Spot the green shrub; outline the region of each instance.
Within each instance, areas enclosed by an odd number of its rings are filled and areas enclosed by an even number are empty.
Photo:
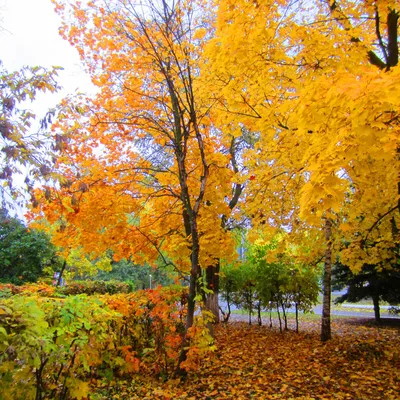
[[[127,293],[131,292],[131,285],[127,283],[115,281],[72,281],[65,286],[58,288],[58,292],[64,295],[72,295],[85,294],[89,295],[98,294],[108,294]]]
[[[109,329],[112,322],[121,317],[115,311],[111,311],[99,299],[82,296],[74,296],[64,300],[44,298],[36,296],[29,297],[18,295],[4,301],[0,308],[0,399],[39,398],[67,398],[67,394],[73,398],[81,391],[89,390],[83,380],[93,368],[99,365],[108,365],[104,355],[108,355],[108,359],[113,359],[107,353],[107,346],[114,341],[113,333]]]
[[[0,283],[0,298],[8,298],[16,294],[21,293],[22,289],[21,287],[13,284],[7,283],[6,284]]]
[[[141,373],[154,374],[165,379],[175,370],[182,343],[186,310],[186,291],[180,287],[158,288],[154,290],[140,291],[129,294],[102,295],[98,296],[77,295],[59,299],[29,295],[15,295],[2,301],[0,308],[0,400],[53,398],[60,399],[88,397],[90,390],[89,381],[105,378],[112,380],[115,376],[127,378],[129,374]],[[189,357],[186,363],[186,368],[194,368],[204,353],[208,351],[210,339],[205,328],[206,320],[199,314],[188,338]]]

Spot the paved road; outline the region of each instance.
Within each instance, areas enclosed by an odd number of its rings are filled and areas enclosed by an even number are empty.
[[[336,316],[361,317],[359,318],[374,318],[374,314],[372,306],[358,307],[357,304],[354,304],[354,307],[366,309],[370,309],[370,311],[360,311],[352,309],[346,310],[338,310],[333,306],[331,310],[331,315]],[[381,311],[380,314],[382,318],[399,318],[388,313],[387,307],[381,307]],[[320,315],[322,314],[322,304],[315,306],[313,310],[315,314]],[[225,310],[227,309],[226,304],[220,298],[220,306]],[[233,304],[231,307],[231,311],[238,310]],[[295,309],[289,309],[288,312],[295,312]],[[349,304],[347,307],[351,307]]]
[[[355,317],[370,318],[374,318],[374,317],[373,307],[370,312],[366,311],[350,310],[337,310],[335,309],[331,310],[331,315],[342,316]],[[387,309],[382,309],[380,310],[380,314],[382,318],[399,318],[397,317],[392,315],[387,312]],[[322,305],[317,305],[314,309],[314,313],[318,315],[322,315]],[[353,307],[358,307],[355,303]],[[364,308],[366,307],[361,307]]]

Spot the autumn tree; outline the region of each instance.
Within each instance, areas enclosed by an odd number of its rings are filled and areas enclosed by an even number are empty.
[[[398,242],[399,207],[398,198],[399,167],[398,100],[393,89],[398,83],[398,1],[318,1],[311,10],[307,1],[232,2],[228,0],[220,3],[216,34],[207,52],[212,62],[216,87],[215,95],[225,119],[261,134],[255,150],[248,153],[249,184],[248,209],[254,220],[271,227],[284,226],[295,241],[305,235],[300,232],[314,232],[317,248],[325,247],[324,307],[321,334],[322,341],[330,339],[330,274],[333,256],[339,251],[338,237],[348,236],[352,243],[347,252],[348,264],[356,270],[371,255],[382,261],[391,250],[390,242]]]
[[[115,259],[130,258],[134,263],[142,264],[160,259],[167,265],[172,265],[183,277],[190,276],[186,336],[194,323],[195,302],[205,298],[203,271],[224,256],[235,254],[234,241],[221,223],[221,215],[230,215],[231,207],[226,200],[231,194],[235,168],[230,167],[232,137],[225,137],[215,126],[210,113],[212,102],[202,94],[200,82],[200,62],[205,41],[211,33],[212,19],[211,6],[205,2],[145,2],[139,4],[117,1],[90,2],[86,5],[55,0],[56,8],[64,17],[63,35],[78,49],[100,93],[93,99],[82,98],[66,108],[54,128],[61,154],[56,165],[60,183],[35,191],[36,213],[59,227],[52,240],[63,248],[84,247],[85,253],[95,255],[111,248]],[[184,340],[181,361],[185,360],[188,343]]]
[[[45,129],[50,118],[50,114],[44,117],[40,126],[35,114],[26,106],[26,102],[34,102],[39,92],[55,92],[60,89],[56,79],[60,66],[49,69],[37,66],[33,67],[24,66],[19,71],[9,72],[0,61],[0,139],[1,161],[0,167],[1,193],[3,204],[11,205],[16,199],[20,193],[21,188],[16,185],[13,178],[20,173],[26,175],[25,182],[28,191],[33,188],[33,180],[50,175],[52,162],[49,152],[51,143],[50,134]]]
[[[243,216],[240,214],[239,207],[245,185],[239,178],[245,168],[242,161],[244,151],[253,146],[253,140],[252,135],[247,132],[243,132],[239,135],[231,133],[228,137],[230,137],[229,147],[223,151],[230,156],[230,164],[232,171],[237,177],[231,184],[231,191],[225,199],[228,205],[224,213],[220,215],[220,228],[225,232],[231,231],[236,228],[238,228],[243,221]],[[205,273],[207,286],[206,301],[206,306],[214,314],[214,322],[220,322],[219,313],[220,309],[219,304],[221,262],[221,258],[217,258],[213,260],[212,264],[207,266]]]

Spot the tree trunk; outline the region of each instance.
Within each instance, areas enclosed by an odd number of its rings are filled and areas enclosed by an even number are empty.
[[[189,291],[187,309],[187,313],[185,327],[185,331],[177,366],[174,376],[187,376],[186,370],[181,367],[181,363],[187,359],[187,349],[188,345],[187,336],[188,330],[193,326],[194,320],[195,303],[196,291],[197,277],[195,272],[193,275],[193,270],[190,278]]]
[[[276,304],[278,317],[279,321],[280,333],[282,333],[282,323],[279,310],[279,303],[277,302]]]
[[[206,296],[206,308],[213,313],[214,317],[214,323],[220,323],[219,307],[218,292],[214,292],[212,293],[208,293]]]
[[[214,323],[220,323],[219,306],[219,300],[218,296],[219,292],[219,281],[220,263],[219,259],[215,266],[209,266],[206,270],[206,274],[207,288],[213,292],[211,293],[207,293],[206,298],[206,305],[207,309],[213,313],[214,317]]]
[[[378,324],[382,323],[381,322],[380,311],[379,301],[379,297],[378,295],[374,295],[372,296],[374,309],[375,318],[375,322]]]
[[[223,322],[226,323],[228,322],[231,314],[230,297],[230,293],[231,292],[227,291],[226,296],[226,301],[228,310],[227,313],[224,312],[221,307],[219,307],[221,311],[223,318]]]
[[[198,230],[196,217],[192,215],[191,221],[190,221],[192,237],[191,271],[189,287],[188,301],[187,316],[186,315],[185,331],[177,366],[174,376],[186,376],[187,372],[180,365],[187,359],[188,343],[187,336],[188,330],[192,327],[194,322],[195,302],[197,291],[198,280],[201,275],[201,269],[199,263],[199,251],[200,251]]]
[[[246,302],[248,306],[249,316],[249,325],[253,324],[252,323],[251,316],[252,316],[253,308],[253,295],[251,285],[250,287],[249,285],[248,290],[246,297]]]
[[[284,304],[285,303],[281,302],[282,312],[283,312],[284,324],[285,331],[287,331],[288,330],[287,321],[286,309]]]
[[[331,309],[331,281],[332,259],[332,225],[331,221],[328,217],[326,220],[325,229],[326,246],[325,257],[324,269],[323,288],[323,307],[322,312],[321,335],[321,341],[323,342],[327,341],[331,339]]]
[[[64,273],[67,265],[67,263],[65,259],[64,262],[58,277],[58,280],[56,286],[59,287],[61,285],[63,273]]]
[[[296,323],[296,333],[300,332],[299,331],[299,327],[298,312],[298,304],[296,301],[295,305],[295,309]]]
[[[272,328],[273,324],[272,319],[272,303],[269,309],[269,317],[270,323],[269,327]]]

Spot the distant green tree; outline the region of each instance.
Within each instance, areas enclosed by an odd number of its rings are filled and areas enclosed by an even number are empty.
[[[8,216],[7,212],[1,209],[0,214],[0,281],[21,284],[28,282],[36,282],[41,275],[44,267],[56,262],[57,258],[54,247],[44,232],[36,230],[29,230],[20,220]]]
[[[298,316],[299,311],[306,313],[312,311],[314,305],[318,304],[318,297],[321,290],[319,282],[319,271],[311,267],[301,265],[296,268],[291,268],[290,273],[291,277],[289,282],[288,289],[292,300],[295,306],[296,322],[296,332],[298,332],[299,323]]]
[[[285,329],[287,329],[287,320],[286,311],[291,305],[291,297],[288,288],[290,280],[289,270],[284,263],[269,263],[260,254],[259,257],[254,260],[257,270],[257,289],[263,307],[271,311],[275,307],[278,314],[280,329],[282,332],[282,322],[280,312],[280,308],[282,311],[285,324]]]
[[[317,268],[313,267],[297,262],[295,258],[287,254],[279,254],[275,262],[268,262],[266,258],[269,252],[276,249],[278,242],[273,240],[269,243],[254,245],[250,248],[249,255],[249,260],[255,267],[256,292],[259,299],[257,306],[259,314],[262,309],[267,309],[271,311],[275,307],[278,314],[280,329],[282,332],[282,322],[280,310],[282,312],[285,330],[287,330],[287,310],[292,307],[295,307],[296,317],[296,331],[298,331],[298,311],[311,312],[313,305],[317,304],[320,290],[319,281],[319,272]]]
[[[150,287],[150,279],[152,288],[156,287],[158,285],[166,286],[174,283],[174,272],[161,267],[154,268],[147,265],[142,266],[140,265],[136,265],[129,260],[124,259],[117,262],[112,262],[112,271],[99,271],[97,275],[91,279],[108,281],[113,280],[127,282],[132,282],[136,290],[147,289]]]
[[[268,243],[247,245],[247,259],[239,265],[223,265],[221,272],[221,297],[226,303],[228,311],[221,310],[224,322],[228,321],[231,313],[231,304],[248,311],[250,325],[252,312],[257,311],[259,325],[261,325],[261,311],[266,310],[276,310],[278,315],[280,330],[283,330],[282,318],[285,330],[288,330],[287,319],[287,309],[294,307],[296,315],[296,331],[298,331],[298,311],[311,312],[314,305],[317,304],[320,291],[320,286],[319,282],[320,272],[318,268],[302,264],[286,254],[279,254],[276,262],[268,262],[266,257],[269,252],[276,249],[278,242],[272,241]],[[270,324],[272,327],[272,320],[270,316]]]
[[[338,304],[345,302],[356,303],[364,299],[372,299],[374,307],[375,322],[379,324],[381,320],[380,313],[380,301],[388,302],[391,306],[396,306],[400,304],[400,262],[394,262],[384,268],[376,265],[364,264],[361,270],[358,274],[353,273],[348,266],[342,264],[338,262],[334,265],[333,272],[333,290],[341,290],[347,287],[347,292],[334,301]]]
[[[237,293],[239,290],[239,281],[240,283],[239,274],[240,276],[239,266],[235,266],[231,264],[223,263],[220,274],[220,295],[226,304],[226,311],[220,305],[219,308],[222,314],[223,322],[227,323],[229,321],[231,314],[231,306],[234,304]]]
[[[237,289],[233,297],[233,303],[240,308],[244,309],[248,312],[249,324],[252,324],[251,317],[253,310],[257,309],[258,302],[257,283],[257,279],[255,265],[249,262],[244,262],[237,270],[235,274],[236,284]],[[259,321],[260,324],[260,318]]]

